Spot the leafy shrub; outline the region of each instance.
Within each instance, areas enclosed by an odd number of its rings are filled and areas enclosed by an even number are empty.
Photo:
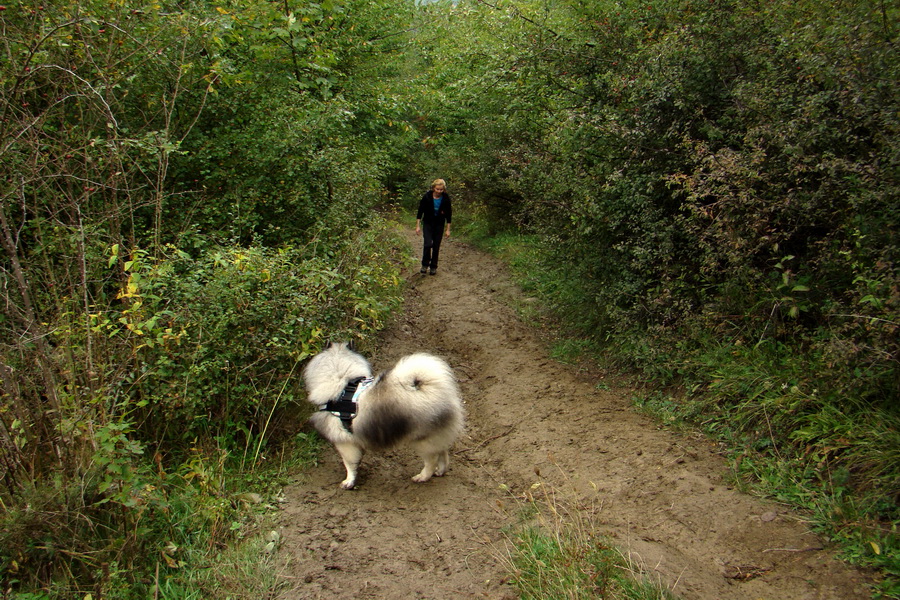
[[[679,415],[705,423],[765,464],[779,464],[804,486],[806,497],[829,498],[814,509],[836,538],[874,541],[867,554],[861,541],[847,553],[896,577],[896,566],[878,548],[895,547],[898,470],[893,455],[876,449],[895,445],[898,422],[900,296],[898,182],[898,116],[897,6],[857,1],[832,6],[812,1],[749,4],[728,0],[645,3],[630,0],[613,3],[517,3],[516,8],[475,3],[434,24],[449,30],[428,43],[439,72],[431,82],[442,94],[421,128],[442,142],[421,164],[447,163],[458,180],[483,183],[468,186],[486,207],[482,212],[529,236],[526,283],[576,337],[589,339],[614,360],[691,391],[677,402]],[[474,124],[463,131],[452,126],[459,114],[471,114]]]
[[[196,546],[196,538],[227,539],[231,505],[225,494],[225,460],[255,465],[278,419],[301,419],[299,365],[329,337],[365,339],[381,327],[400,299],[399,259],[391,248],[401,246],[385,237],[385,227],[372,217],[364,230],[336,228],[294,248],[223,247],[193,256],[174,248],[158,258],[136,249],[127,257],[114,247],[107,263],[125,274],[116,302],[90,315],[95,387],[62,390],[60,409],[43,421],[55,427],[55,437],[42,440],[42,422],[24,418],[16,424],[21,434],[5,451],[9,465],[18,467],[3,474],[8,484],[2,541],[6,586],[59,579],[61,586],[93,581],[96,589],[135,584],[134,574],[153,567],[153,556],[176,569],[180,558],[166,554],[165,548]],[[43,453],[47,444],[58,444],[62,456],[54,460]],[[27,473],[39,474],[40,485],[31,483]],[[83,352],[87,346],[78,344],[71,351]]]
[[[303,417],[297,411],[299,363],[328,335],[364,338],[380,327],[398,299],[395,255],[372,208],[382,198],[378,179],[395,168],[408,134],[396,124],[405,102],[382,95],[381,62],[403,39],[382,34],[404,19],[411,6],[383,1],[308,6],[301,3],[113,3],[98,1],[35,6],[15,0],[0,9],[3,120],[0,124],[0,290],[0,502],[4,506],[0,580],[4,594],[43,586],[82,599],[86,594],[150,596],[148,570],[183,560],[165,548],[200,543],[215,549],[229,537],[227,518],[233,508],[223,493],[224,473],[238,455],[244,468],[257,468],[279,423]]]
[[[195,437],[238,436],[238,448],[264,433],[274,410],[299,399],[299,365],[330,337],[364,338],[381,327],[399,300],[398,265],[382,235],[373,230],[347,231],[342,236],[316,237],[303,247],[265,248],[228,247],[211,250],[197,258],[173,249],[163,261],[149,262],[137,250],[124,265],[129,276],[120,296],[121,306],[110,313],[95,316],[97,332],[127,340],[131,358],[143,367],[138,380],[125,379],[116,387],[119,400],[129,407],[130,418],[138,425],[141,438],[172,447],[182,447]]]

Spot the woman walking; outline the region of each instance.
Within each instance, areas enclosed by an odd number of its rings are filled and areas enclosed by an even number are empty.
[[[452,205],[450,196],[446,191],[446,185],[444,179],[436,179],[421,200],[418,208],[416,220],[416,234],[423,233],[423,251],[421,273],[428,271],[432,275],[436,275],[440,247],[442,239],[442,231],[448,239],[450,235],[450,226],[452,218]]]

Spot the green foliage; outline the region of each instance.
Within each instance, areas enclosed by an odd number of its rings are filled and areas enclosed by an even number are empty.
[[[815,511],[832,536],[849,541],[847,553],[896,579],[890,558],[864,543],[893,548],[896,539],[898,462],[887,448],[897,446],[900,306],[898,259],[898,115],[897,7],[888,3],[769,2],[765,6],[724,0],[663,2],[464,3],[429,8],[429,35],[421,37],[423,82],[435,98],[418,126],[429,146],[415,157],[424,173],[444,168],[448,179],[463,183],[487,223],[473,229],[489,234],[514,228],[528,236],[521,271],[526,290],[549,308],[567,334],[586,340],[610,359],[690,390],[687,397],[671,403],[676,415],[703,423],[766,464],[782,464],[805,491],[792,500]],[[852,497],[853,510],[834,512]]]
[[[196,447],[179,467],[167,471],[159,461],[154,468],[136,465],[132,478],[102,493],[99,478],[88,473],[82,480],[67,483],[59,479],[22,491],[27,504],[16,505],[2,516],[0,563],[4,573],[4,593],[26,598],[38,586],[47,591],[46,597],[82,599],[89,594],[102,598],[131,599],[154,597],[186,597],[227,598],[230,594],[258,596],[279,586],[271,570],[272,544],[279,541],[267,528],[271,518],[271,500],[285,482],[284,469],[296,469],[311,462],[299,454],[284,463],[269,463],[252,479],[238,476],[237,464],[223,448],[203,450]],[[311,448],[309,440],[298,438],[298,448]]]
[[[113,3],[88,0],[74,5],[5,3],[0,12],[0,115],[0,290],[0,446],[3,516],[0,580],[4,594],[51,590],[60,597],[197,597],[212,597],[227,586],[190,579],[183,571],[214,561],[216,551],[244,536],[243,517],[228,485],[236,476],[260,471],[278,441],[302,419],[298,371],[302,362],[328,335],[365,339],[380,328],[399,300],[398,260],[382,220],[373,211],[383,198],[380,180],[395,172],[410,132],[401,122],[408,100],[390,92],[383,59],[401,49],[410,5],[391,2],[181,2]]]
[[[173,161],[172,182],[192,208],[193,226],[216,236],[219,241],[260,242],[267,244],[292,243],[338,204],[362,214],[382,199],[379,183],[394,171],[403,154],[409,131],[402,120],[408,105],[399,83],[385,78],[392,73],[392,60],[402,47],[403,31],[411,7],[403,3],[354,1],[345,3],[235,2],[219,6],[226,30],[207,44],[220,53],[221,83],[207,100],[207,106],[182,146],[184,152]],[[170,221],[177,224],[184,207],[174,204],[168,206]],[[188,227],[175,234],[190,235]]]
[[[897,281],[893,258],[897,215],[893,181],[895,113],[883,87],[896,79],[885,32],[875,14],[770,6],[764,11],[735,3],[558,5],[554,11],[526,2],[497,8],[463,4],[443,26],[441,57],[454,61],[429,82],[442,101],[428,121],[428,132],[443,131],[438,146],[424,164],[446,163],[463,182],[476,181],[490,221],[519,222],[547,238],[546,255],[583,289],[584,303],[560,303],[583,319],[586,330],[622,332],[655,324],[674,325],[698,313],[742,314],[749,324],[775,318],[778,336],[840,314],[858,314],[846,304],[857,297],[847,264],[879,265],[880,282]],[[469,111],[477,94],[480,108],[467,130],[453,129],[452,120]],[[858,235],[870,242],[866,261],[853,257]],[[879,215],[857,235],[864,205]],[[460,71],[466,49],[479,58],[467,74]],[[811,22],[796,35],[796,22]],[[827,34],[812,24],[828,22]],[[823,118],[821,104],[834,108]],[[454,83],[453,77],[467,77],[466,84]]]
[[[631,573],[633,568],[619,551],[609,546],[607,542],[589,535],[578,537],[569,532],[564,532],[560,535],[537,528],[526,528],[517,534],[516,543],[517,549],[512,560],[512,566],[516,569],[514,583],[522,599],[566,598],[581,599],[608,597],[637,600],[663,599],[672,597],[656,585]]]
[[[196,259],[186,253],[174,251],[166,260],[155,262],[136,285],[131,277],[120,295],[123,305],[114,307],[96,327],[107,336],[127,338],[132,360],[144,367],[140,379],[121,386],[122,402],[135,410],[131,418],[140,421],[144,439],[177,441],[176,447],[188,444],[196,436],[229,436],[242,448],[265,431],[273,411],[299,400],[299,364],[318,349],[328,336],[364,338],[382,327],[389,313],[398,306],[400,281],[396,259],[390,253],[390,246],[375,227],[362,231],[331,232],[315,238],[304,247],[271,249],[234,247],[214,249]]]
[[[400,299],[397,260],[388,249],[399,245],[380,234],[384,226],[322,234],[303,247],[271,249],[230,247],[211,251],[196,259],[176,249],[160,259],[135,249],[127,262],[116,248],[107,263],[127,274],[115,303],[90,315],[92,347],[116,352],[122,363],[93,379],[93,395],[82,389],[63,395],[55,427],[66,443],[63,463],[38,461],[39,422],[18,420],[17,454],[54,483],[33,490],[25,473],[7,472],[8,481],[22,487],[3,501],[12,509],[4,522],[3,560],[9,586],[60,579],[62,587],[91,581],[111,597],[136,597],[121,594],[135,584],[135,578],[161,561],[176,570],[206,559],[168,555],[164,548],[209,548],[215,540],[230,540],[234,508],[226,492],[225,461],[230,460],[252,470],[259,464],[280,421],[297,412],[300,362],[324,342],[325,334],[362,339],[381,327]],[[213,457],[199,447],[214,440],[219,450]],[[89,549],[98,544],[106,549],[101,555]],[[119,564],[99,568],[115,557]]]

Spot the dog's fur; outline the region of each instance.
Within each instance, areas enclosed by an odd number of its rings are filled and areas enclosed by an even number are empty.
[[[384,450],[406,442],[423,458],[423,470],[411,479],[417,482],[424,482],[447,471],[449,464],[449,449],[462,431],[464,424],[464,410],[457,382],[448,364],[440,358],[424,353],[418,353],[401,358],[392,368],[377,376],[376,380],[362,392],[358,399],[357,414],[352,424],[352,432],[346,430],[339,417],[320,409],[309,419],[321,435],[333,444],[343,460],[346,470],[346,479],[340,484],[343,489],[352,489],[356,484],[358,467],[364,450]],[[337,398],[352,379],[359,377],[371,377],[371,367],[364,357],[354,351],[345,343],[331,343],[308,363],[303,374],[309,402],[321,408],[328,402]]]

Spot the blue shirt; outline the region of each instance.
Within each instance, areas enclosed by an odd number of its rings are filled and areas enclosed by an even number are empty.
[[[439,210],[443,196],[443,194],[441,197],[434,199],[434,215],[438,215]]]

